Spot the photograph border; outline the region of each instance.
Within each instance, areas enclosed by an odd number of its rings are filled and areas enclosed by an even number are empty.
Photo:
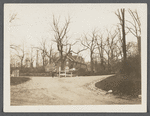
[[[18,106],[11,106],[5,105],[4,107],[4,111],[9,112],[30,112],[34,112],[30,110],[34,107],[36,107],[36,111],[35,112],[64,112],[68,112],[68,108],[69,108],[70,108],[70,105],[68,106],[67,105],[62,107],[61,105],[57,106],[54,108],[53,106],[51,107],[46,108],[47,106],[46,107],[42,106],[42,109],[37,106],[26,106],[29,107],[25,110],[27,111],[23,111],[22,107],[23,108],[25,106],[21,106],[22,108],[20,109]],[[115,109],[120,110],[116,112],[137,112],[136,110],[140,110],[138,111],[140,114],[140,111],[144,112],[146,111],[147,108],[147,99],[145,102],[144,98],[148,97],[147,96],[143,96],[145,97],[142,97],[142,105],[145,105],[141,107],[141,105],[135,105],[137,106],[135,110],[129,111],[125,109],[124,110],[124,105],[118,105],[121,107],[117,108],[114,104],[113,107],[111,110],[107,111],[99,111],[102,112],[114,112]],[[7,73],[9,69],[8,70],[9,66],[9,58],[8,60],[9,54],[5,52],[4,53],[4,73],[3,71],[4,79],[4,96],[8,96],[7,91],[10,91],[10,89],[11,88],[7,87],[10,82],[10,79],[8,82],[5,77],[10,75]],[[70,112],[100,112],[97,110],[94,111],[95,107],[95,105],[85,106],[87,105],[79,106],[81,105],[77,105],[72,107],[69,111]],[[142,46],[144,46],[144,50],[142,47],[142,64],[145,64],[143,65],[142,66],[142,73],[144,70],[144,76],[148,77],[147,76],[147,55],[146,57],[144,56],[148,54],[144,54],[147,53],[147,48],[143,45],[147,45],[147,41],[142,41]],[[4,51],[8,49],[6,48],[9,48],[8,40],[4,40]],[[6,98],[8,97],[4,97],[4,104],[7,104],[11,102]],[[145,31],[142,31],[142,37],[147,38],[147,33],[144,33],[147,31],[143,30]],[[146,84],[145,82],[144,84],[142,80],[142,89],[143,87],[147,90]],[[144,28],[147,28],[147,17],[145,17],[146,20],[143,21],[145,21]],[[127,105],[128,109],[131,109],[134,106],[132,105]],[[108,109],[108,105],[102,105],[103,107]],[[7,35],[5,34],[5,30],[4,32],[4,37],[5,39]],[[142,91],[142,94],[145,94],[145,91]],[[143,81],[146,82],[147,82],[147,78]],[[50,108],[53,111],[49,111]],[[145,110],[145,111],[143,111],[144,108]],[[57,107],[58,109],[55,108]],[[66,109],[67,107],[67,110],[64,109]],[[19,110],[21,111],[16,111]],[[131,107],[129,106],[133,106]]]

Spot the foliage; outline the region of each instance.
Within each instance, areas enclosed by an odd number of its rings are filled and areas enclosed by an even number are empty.
[[[77,75],[80,76],[85,76],[86,74],[86,69],[82,68],[80,68],[79,70],[78,68]]]
[[[125,63],[122,61],[114,63],[113,66],[112,71],[113,71],[118,74],[123,74],[127,76],[125,77],[134,78],[141,78],[141,59],[139,55],[134,55],[136,56],[130,56],[127,58]]]
[[[135,55],[137,56],[132,56],[128,57],[126,61],[126,65],[125,70],[127,71],[125,71],[127,75],[131,77],[132,76],[134,76],[136,78],[140,78],[141,76],[141,59],[139,55]]]
[[[42,65],[42,67],[32,68],[21,68],[20,73],[45,73],[45,69]]]
[[[112,76],[101,81],[96,83],[95,86],[103,90],[107,91],[112,90],[112,93],[116,95],[122,96],[123,94],[123,96],[126,95],[132,97],[136,97],[141,94],[141,80],[137,79],[139,80],[135,79],[128,79],[123,77],[125,76],[121,75],[115,75],[117,76]]]

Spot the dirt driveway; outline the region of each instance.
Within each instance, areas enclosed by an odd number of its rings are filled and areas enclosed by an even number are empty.
[[[11,105],[93,105],[112,104],[139,104],[141,100],[133,99],[131,100],[119,98],[111,94],[107,94],[107,95],[103,92],[97,89],[95,89],[94,83],[110,76],[111,75],[106,75],[108,76],[103,76],[83,77],[70,77],[62,78],[54,77],[56,78],[48,77],[30,77],[29,76],[30,80],[24,83],[16,85],[11,85]],[[19,77],[17,78],[21,78],[23,77]]]

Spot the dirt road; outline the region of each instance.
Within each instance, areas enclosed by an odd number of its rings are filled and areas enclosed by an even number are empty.
[[[141,100],[133,99],[131,100],[119,98],[111,94],[105,94],[105,92],[100,91],[97,89],[95,89],[94,83],[110,76],[111,75],[106,75],[108,76],[103,76],[83,77],[70,77],[62,78],[54,77],[56,78],[48,77],[28,77],[32,80],[30,80],[24,83],[16,85],[11,85],[11,105],[93,105],[112,104],[139,104]],[[19,77],[17,78],[21,78],[23,77]]]

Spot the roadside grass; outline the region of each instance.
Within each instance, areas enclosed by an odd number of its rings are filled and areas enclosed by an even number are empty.
[[[24,83],[30,80],[32,80],[28,77],[10,77],[10,85],[13,86]]]
[[[107,91],[112,90],[112,93],[115,95],[123,96],[136,97],[141,94],[141,79],[139,78],[133,78],[127,77],[123,75],[115,75],[117,76],[112,76],[105,79],[101,81],[96,83],[95,86],[100,89]]]

